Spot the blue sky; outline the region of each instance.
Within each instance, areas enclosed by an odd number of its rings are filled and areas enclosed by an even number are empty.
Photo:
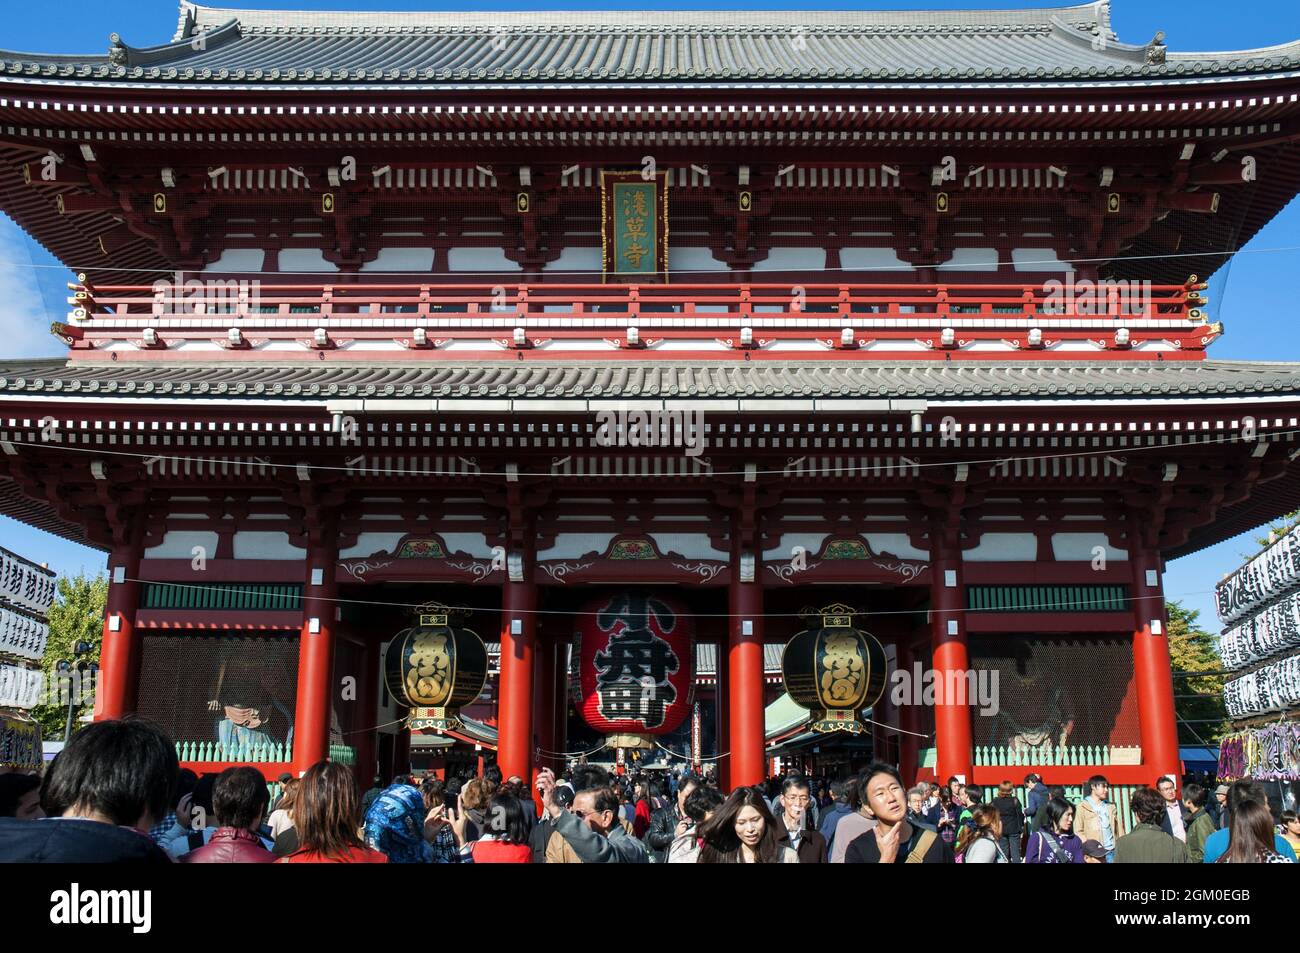
[[[1289,279],[1300,269],[1300,218],[1293,202],[1211,281],[1214,317],[1226,323],[1227,334],[1210,352],[1218,359],[1300,360],[1300,340],[1291,325],[1295,303]],[[1161,29],[1172,51],[1238,50],[1267,46],[1300,38],[1300,5],[1291,0],[1254,0],[1234,6],[1208,0],[1113,0],[1111,17],[1122,41],[1145,44]],[[52,3],[7,3],[0,24],[0,49],[68,53],[107,52],[109,33],[118,32],[131,46],[146,46],[170,40],[178,20],[176,0],[56,0]],[[0,214],[0,357],[59,356],[63,348],[45,331],[50,321],[63,318],[66,271],[7,218]],[[1250,533],[1169,564],[1166,593],[1202,613],[1202,621],[1216,630],[1212,597],[1214,582],[1257,548]],[[0,516],[0,544],[51,566],[62,574],[104,567],[103,554],[55,538]],[[542,3],[495,4],[408,2],[401,0],[265,0],[244,5],[264,9],[375,10],[536,10]],[[790,9],[790,2],[590,3],[561,0],[556,9]],[[1021,8],[1054,5],[1009,1],[981,3],[895,0],[877,5],[897,9],[942,9]],[[808,6],[818,9],[851,9],[878,4],[817,2]]]

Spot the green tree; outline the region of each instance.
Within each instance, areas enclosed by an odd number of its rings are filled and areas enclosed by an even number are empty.
[[[1202,742],[1214,746],[1227,729],[1228,720],[1222,694],[1224,678],[1216,674],[1196,675],[1180,674],[1174,678],[1175,708],[1179,718],[1178,734],[1180,745],[1199,746]],[[1198,622],[1199,611],[1187,609],[1174,600],[1167,603],[1169,616],[1168,639],[1173,670],[1179,673],[1202,672],[1212,673],[1222,671],[1216,636],[1202,628]]]
[[[1286,514],[1270,525],[1264,535],[1256,538],[1256,542],[1262,547],[1270,545],[1269,534],[1273,534],[1275,538],[1279,538],[1294,528],[1300,521],[1300,509]],[[1253,558],[1255,554],[1243,555],[1243,559]]]
[[[44,740],[61,741],[65,732],[69,691],[78,683],[58,674],[57,665],[61,660],[74,660],[74,647],[78,641],[85,641],[92,649],[78,660],[86,663],[99,661],[103,622],[108,588],[107,575],[92,577],[79,573],[73,577],[63,576],[58,579],[56,599],[49,612],[50,633],[42,666],[51,695],[50,703],[33,708],[33,715],[40,722]],[[79,718],[93,706],[92,685],[83,680],[84,691],[78,695],[74,690],[74,731],[80,727]]]

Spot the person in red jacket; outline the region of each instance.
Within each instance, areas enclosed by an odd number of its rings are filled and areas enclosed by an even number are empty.
[[[646,833],[651,825],[653,812],[655,808],[654,802],[655,792],[650,782],[643,778],[636,782],[634,801],[633,836],[639,839],[644,839]]]
[[[264,778],[260,772],[250,767],[231,767],[220,773],[213,790],[213,805],[218,825],[207,844],[181,856],[182,863],[272,863],[275,859],[256,832],[260,828],[269,803],[269,792]]]
[[[489,803],[487,811],[487,828],[479,838],[467,845],[465,849],[474,863],[533,863],[533,852],[523,806],[519,798],[504,790],[495,794]]]
[[[351,770],[336,762],[320,761],[309,768],[299,786],[294,818],[299,835],[299,848],[277,861],[281,863],[388,863],[388,858],[382,852],[366,847],[358,833],[360,797]]]

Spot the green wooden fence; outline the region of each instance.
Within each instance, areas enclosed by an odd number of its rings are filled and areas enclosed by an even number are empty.
[[[248,745],[228,746],[218,742],[203,742],[184,741],[175,743],[178,759],[183,762],[234,762],[257,763],[286,763],[292,760],[292,753],[290,748],[282,744]]]
[[[1030,749],[1001,746],[975,746],[973,765],[978,766],[1087,766],[1112,764],[1112,749],[1107,746],[1092,746],[1073,745]]]
[[[1123,831],[1127,832],[1133,829],[1134,821],[1130,805],[1131,794],[1138,789],[1140,785],[1113,785],[1109,787],[1109,802],[1116,807]],[[1072,804],[1077,804],[1086,794],[1082,785],[1065,785],[1065,797]],[[1026,791],[1022,785],[1017,785],[1013,790],[1014,795],[1021,804],[1023,809],[1026,804]],[[985,802],[991,800],[997,793],[997,785],[983,786]]]
[[[239,762],[252,764],[267,763],[287,763],[292,761],[292,749],[282,744],[228,746],[217,742],[204,742],[185,741],[176,743],[177,758],[183,762]],[[348,766],[356,764],[356,748],[344,745],[329,745],[329,760]]]
[[[1127,611],[1129,607],[1129,587],[1125,585],[972,585],[966,587],[967,609],[1002,612],[1116,612]]]
[[[141,607],[145,609],[214,609],[238,611],[300,610],[302,584],[255,584],[251,583],[197,584],[145,583],[143,587]]]

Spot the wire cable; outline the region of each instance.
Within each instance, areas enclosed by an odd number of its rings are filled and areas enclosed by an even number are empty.
[[[224,594],[266,595],[259,590],[198,583],[185,583],[162,580],[151,580],[131,577],[124,580],[133,583],[220,592]],[[427,604],[427,600],[414,603],[301,595],[299,599],[335,604],[352,604],[376,607],[414,609]],[[803,618],[808,612],[772,613],[708,613],[692,612],[692,618],[726,618],[764,619]],[[1075,602],[1059,602],[1023,605],[1017,608],[1020,612],[1038,609],[1057,612],[1075,608],[1094,609],[1096,601],[1082,600]],[[601,615],[602,611],[583,611],[548,609],[510,609],[509,615],[545,615],[571,617],[583,617]],[[926,608],[863,612],[854,614],[871,617],[920,615],[938,611]],[[996,607],[944,610],[943,615],[962,615],[1008,611]],[[505,612],[490,607],[461,605],[445,607],[451,612]],[[1169,594],[1155,594],[1147,596],[1130,596],[1125,600],[1128,605],[1141,601],[1153,600],[1170,601]],[[1210,590],[1175,594],[1179,597],[1212,594]],[[1130,609],[1120,609],[1114,611],[1123,612]],[[291,597],[279,597],[286,601]]]

